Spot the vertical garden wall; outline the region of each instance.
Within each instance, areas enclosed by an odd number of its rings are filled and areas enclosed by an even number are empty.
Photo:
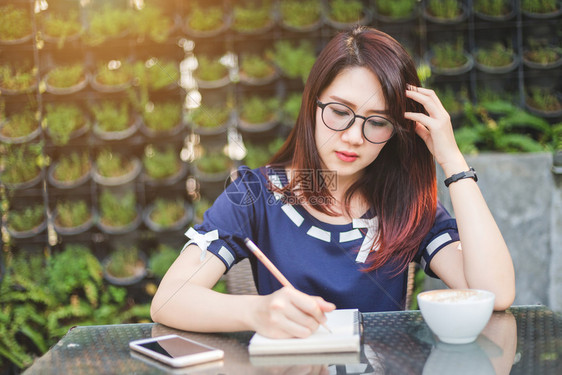
[[[263,164],[277,150],[295,122],[304,82],[318,52],[335,33],[357,23],[376,27],[399,39],[415,59],[424,84],[438,91],[453,120],[462,151],[532,151],[562,149],[561,131],[562,15],[560,1],[504,0],[347,1],[333,0],[272,1],[260,0],[143,0],[0,0],[0,190],[2,201],[2,226],[0,336],[0,361],[23,367],[74,324],[110,323],[148,319],[148,304],[159,280],[184,242],[183,232],[194,223],[225,186],[230,172],[242,163],[255,167]]]

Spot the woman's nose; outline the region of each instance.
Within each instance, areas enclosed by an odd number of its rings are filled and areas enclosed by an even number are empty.
[[[362,131],[363,121],[361,118],[355,117],[351,126],[347,129],[342,132],[342,140],[351,144],[359,145],[364,142]]]

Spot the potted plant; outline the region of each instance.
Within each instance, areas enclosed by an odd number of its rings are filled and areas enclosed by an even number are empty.
[[[50,43],[56,44],[58,49],[63,49],[65,42],[77,40],[83,32],[83,28],[78,16],[78,11],[71,11],[66,13],[58,13],[50,12],[41,18],[41,29],[43,38]]]
[[[305,83],[312,66],[316,60],[316,56],[313,48],[310,42],[305,40],[300,42],[298,46],[293,45],[289,40],[283,40],[275,43],[273,52],[271,52],[272,58],[275,63],[286,77],[294,79],[301,79],[303,83]]]
[[[328,21],[333,28],[338,29],[347,29],[354,24],[367,24],[370,19],[369,15],[364,11],[363,3],[359,0],[352,0],[348,1],[344,0],[331,0],[327,3],[329,4]]]
[[[282,121],[285,126],[292,128],[295,124],[300,111],[302,100],[302,94],[297,92],[295,93],[291,93],[285,100],[282,105]]]
[[[160,60],[157,58],[151,58],[144,63],[147,88],[150,90],[159,90],[167,88],[177,88],[180,77],[180,72],[177,63],[174,61],[164,59]]]
[[[376,7],[376,14],[378,19],[385,22],[389,23],[396,22],[400,22],[409,20],[416,16],[417,10],[416,4],[417,0],[395,0],[393,1],[379,1],[375,3]]]
[[[456,75],[468,72],[472,68],[474,61],[471,55],[464,50],[464,43],[462,37],[458,37],[456,43],[445,42],[437,43],[433,46],[429,56],[429,63],[433,72],[437,74],[448,75]]]
[[[194,210],[194,222],[195,224],[199,224],[203,222],[204,213],[210,208],[212,204],[209,200],[202,197],[199,197],[199,199],[193,202]]]
[[[154,185],[170,185],[175,183],[185,176],[188,168],[188,165],[182,162],[178,151],[172,146],[168,146],[163,148],[155,147],[152,145],[147,145],[143,157],[144,175],[147,183]]]
[[[189,112],[189,121],[193,126],[193,130],[196,134],[205,135],[215,135],[225,133],[228,126],[228,122],[230,115],[230,109],[225,105],[214,105],[212,106],[203,104]]]
[[[466,18],[467,14],[461,1],[457,0],[428,0],[425,6],[424,15],[429,21],[436,23],[456,23],[460,22]]]
[[[140,281],[146,276],[147,272],[146,266],[147,264],[145,255],[135,246],[122,243],[117,245],[115,249],[110,254],[102,263],[104,271],[104,278],[112,284],[121,286],[132,285]]]
[[[221,58],[211,58],[205,55],[197,56],[198,64],[197,68],[194,73],[197,83],[200,88],[217,88],[226,86],[230,83],[229,72],[228,68],[221,62]]]
[[[97,71],[92,80],[91,85],[97,91],[105,93],[120,92],[130,87],[134,77],[133,72],[134,72],[133,65],[127,62],[123,62],[119,60],[110,60],[109,62],[99,65]]]
[[[0,6],[0,44],[16,44],[25,42],[31,39],[32,33],[32,27],[31,18],[28,11],[25,9],[17,7],[11,4]]]
[[[132,136],[136,132],[140,125],[140,116],[133,115],[128,103],[124,101],[117,102],[105,100],[92,106],[92,110],[95,121],[93,129],[95,135],[104,140],[122,140]]]
[[[548,40],[535,38],[528,38],[526,47],[524,48],[523,59],[525,65],[534,69],[549,69],[558,67],[562,65],[562,47],[551,45]]]
[[[488,46],[477,49],[473,55],[475,55],[475,64],[478,69],[488,73],[500,73],[498,74],[506,73],[513,70],[517,67],[519,60],[517,59],[513,49],[500,42],[494,42]]]
[[[274,21],[271,1],[263,1],[260,3],[234,4],[232,15],[233,15],[233,20],[231,28],[236,31],[243,34],[253,34],[262,33],[273,27]]]
[[[466,88],[456,89],[449,85],[448,85],[443,88],[437,89],[435,90],[443,106],[449,114],[452,122],[455,129],[459,127],[461,120],[464,115],[464,106],[467,101],[469,101],[468,95],[468,91]]]
[[[104,232],[110,234],[124,234],[134,231],[139,225],[141,221],[141,216],[138,212],[137,201],[135,194],[133,190],[127,190],[120,192],[113,192],[103,188],[99,198],[99,216],[98,227]]]
[[[41,166],[42,162],[40,157],[43,149],[42,144],[6,145],[2,145],[0,149],[0,164],[4,169],[0,175],[0,181],[8,187],[14,189],[23,189],[34,186],[42,179]]]
[[[278,123],[278,110],[280,106],[280,100],[274,97],[266,98],[258,96],[251,96],[242,100],[240,113],[239,126],[241,130],[248,132],[264,132],[272,129]]]
[[[58,103],[60,104],[47,104],[46,106],[45,123],[47,131],[54,144],[59,146],[67,144],[70,140],[78,137],[86,133],[89,128],[89,121],[80,107],[74,104]]]
[[[0,141],[10,144],[21,143],[26,143],[31,141],[41,134],[41,128],[37,119],[37,113],[29,108],[27,108],[19,112],[14,113],[7,117],[0,120]]]
[[[561,6],[559,0],[521,0],[521,9],[524,14],[529,17],[536,18],[551,18],[555,17],[559,14],[561,10]]]
[[[231,19],[230,15],[226,15],[222,7],[218,6],[209,6],[201,7],[199,4],[195,3],[184,24],[185,31],[188,35],[199,38],[215,37],[230,27]]]
[[[28,66],[30,65],[22,61],[16,68],[13,64],[5,63],[0,66],[0,94],[12,95],[29,92],[33,90],[37,87],[37,68]]]
[[[125,157],[119,153],[106,149],[102,149],[99,153],[94,164],[93,171],[93,178],[96,183],[105,186],[115,186],[127,184],[135,179],[139,174],[141,170],[141,165],[139,160],[134,157]]]
[[[88,181],[91,175],[91,164],[89,156],[87,152],[71,152],[71,153],[61,155],[59,159],[50,166],[48,176],[49,183],[58,189],[69,189],[77,187]]]
[[[265,165],[270,160],[273,155],[277,152],[284,142],[284,138],[275,138],[275,139],[266,144],[256,144],[248,142],[246,145],[247,153],[244,159],[244,162],[249,168],[253,169],[258,168]]]
[[[181,198],[169,199],[171,198],[156,198],[156,200],[145,209],[144,222],[147,227],[154,232],[174,232],[182,230],[193,218],[193,209]]]
[[[291,0],[280,2],[281,25],[285,28],[293,31],[308,32],[318,29],[323,24],[322,9],[322,3],[318,0],[305,0],[303,1]]]
[[[58,66],[50,71],[44,78],[45,86],[45,90],[51,94],[60,95],[65,95],[75,93],[85,88],[88,83],[88,75],[82,64],[72,64],[70,65],[64,65]]]
[[[54,227],[57,233],[61,235],[74,235],[82,233],[90,229],[94,223],[94,216],[85,200],[81,199],[75,200],[61,200],[57,202],[54,215],[53,222]]]
[[[265,55],[264,57],[257,54],[245,54],[241,56],[240,70],[239,72],[240,82],[249,85],[265,85],[274,81],[278,76],[276,68],[273,62],[268,56],[271,56],[271,53]]]
[[[141,125],[141,131],[147,136],[153,138],[176,135],[183,129],[182,112],[182,104],[177,101],[166,101],[162,102],[149,103],[145,106],[143,118],[144,120]]]
[[[179,254],[179,250],[167,245],[163,244],[159,244],[157,249],[150,256],[148,264],[149,264],[149,269],[152,275],[154,275],[158,280],[162,279],[170,267],[177,258]]]
[[[130,26],[132,23],[132,9],[122,9],[106,4],[101,8],[93,11],[89,20],[89,24],[84,39],[85,43],[90,46],[98,46],[111,39],[115,39],[126,35]]]
[[[47,226],[45,207],[41,204],[37,204],[31,205],[22,208],[9,210],[8,215],[6,229],[11,236],[15,238],[27,238],[35,236],[44,231]]]
[[[234,164],[232,160],[222,152],[218,151],[214,151],[203,155],[193,163],[193,168],[195,176],[199,181],[213,183],[224,183],[230,174],[230,171]]]
[[[164,13],[162,9],[156,5],[144,3],[142,8],[136,7],[132,15],[131,32],[132,35],[137,38],[137,43],[142,43],[145,39],[149,39],[157,43],[164,43],[175,27],[173,19]]]
[[[533,112],[545,117],[559,117],[562,113],[562,95],[551,88],[536,86],[530,86],[527,90],[525,102],[527,108]]]
[[[474,7],[474,13],[480,18],[484,20],[493,21],[502,21],[510,19],[514,17],[515,13],[515,8],[513,0],[475,0],[473,7]]]

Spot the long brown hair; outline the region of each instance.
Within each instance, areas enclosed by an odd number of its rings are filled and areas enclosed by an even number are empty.
[[[379,233],[374,246],[380,246],[378,251],[372,251],[368,258],[369,270],[377,269],[388,262],[394,264],[396,271],[404,270],[413,258],[422,240],[434,223],[437,201],[437,194],[434,159],[423,141],[415,132],[415,123],[404,118],[404,111],[425,112],[422,106],[405,96],[407,85],[420,86],[414,62],[401,45],[389,35],[372,28],[357,26],[351,30],[337,34],[323,49],[312,68],[304,88],[301,109],[295,125],[285,143],[271,161],[271,165],[289,165],[294,171],[305,170],[317,170],[322,168],[314,136],[317,105],[316,100],[342,70],[354,66],[367,68],[378,77],[389,112],[389,116],[395,123],[396,132],[372,163],[366,167],[365,172],[345,193],[345,207],[348,212],[352,195],[358,192],[365,197],[378,218]],[[305,200],[313,196],[332,196],[325,185],[317,178],[313,178],[313,189],[301,192]],[[336,214],[329,206],[317,205],[316,209],[331,216]],[[288,188],[294,189],[299,178],[294,178]]]

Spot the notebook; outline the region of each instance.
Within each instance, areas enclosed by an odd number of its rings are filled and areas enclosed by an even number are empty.
[[[326,325],[331,329],[331,333],[320,325],[317,331],[310,336],[306,338],[274,339],[268,338],[256,333],[251,339],[249,345],[249,355],[286,354],[352,352],[360,352],[360,312],[356,309],[338,309],[331,312],[326,313],[327,321]]]

